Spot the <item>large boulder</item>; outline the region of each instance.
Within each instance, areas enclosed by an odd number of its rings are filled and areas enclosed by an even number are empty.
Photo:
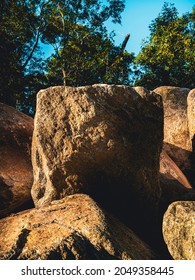
[[[147,91],[140,87],[134,88],[125,86],[103,85],[95,85],[75,88],[69,87],[52,87],[38,92],[32,150],[32,158],[34,173],[34,181],[32,189],[32,194],[35,205],[39,207],[57,199],[76,193],[88,193],[105,208],[131,226],[139,223],[140,232],[149,230],[154,224],[154,217],[160,197],[159,175],[159,156],[162,148],[163,132],[163,113],[161,96],[152,92]]]
[[[176,260],[195,260],[195,239],[194,241],[195,233],[195,201],[179,201],[171,204],[166,212],[164,216],[163,223],[163,234],[165,241],[172,256]]]
[[[65,198],[61,200],[52,201],[51,205],[35,209],[27,210],[0,220],[0,226],[1,230],[0,237],[0,259],[4,260],[11,259],[79,259],[131,259],[135,260],[154,259],[157,257],[150,248],[135,235],[132,231],[117,220],[110,216],[100,209],[94,201],[88,195],[77,194]]]
[[[190,167],[189,156],[191,152],[192,148],[190,136],[188,126],[187,101],[187,97],[190,89],[186,88],[182,88],[169,86],[162,86],[155,89],[154,91],[162,96],[163,100],[164,112],[164,149],[167,153],[182,170]]]
[[[20,207],[31,200],[31,189],[33,181],[33,177],[31,159],[31,145],[33,129],[33,119],[15,109],[7,105],[0,103],[0,172],[0,215],[1,217],[6,215],[13,211],[17,208]]]

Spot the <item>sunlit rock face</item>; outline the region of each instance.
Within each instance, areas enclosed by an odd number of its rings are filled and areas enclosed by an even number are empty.
[[[60,200],[54,201],[48,206],[44,206],[37,209],[28,210],[0,220],[1,235],[0,236],[0,259],[39,259],[44,260],[61,259],[65,260],[120,259],[131,259],[135,260],[152,259],[158,258],[151,249],[133,233],[133,231],[103,211],[98,206],[89,196],[81,194],[76,194]]]
[[[190,164],[189,160],[189,156],[192,150],[190,135],[188,125],[187,102],[187,97],[189,93],[190,89],[168,86],[162,86],[155,89],[154,91],[162,96],[163,100],[164,114],[164,149],[167,153],[175,162],[182,170],[189,168]]]
[[[194,240],[195,226],[195,201],[179,201],[171,204],[166,212],[164,216],[163,223],[163,235],[168,248],[172,256],[176,260],[195,260],[195,244]]]
[[[163,99],[164,113],[164,149],[171,158],[184,173],[189,181],[192,187],[195,188],[195,139],[194,135],[195,131],[195,107],[194,103],[195,99],[195,91],[193,88],[192,90],[185,88],[174,87],[168,86],[163,86],[153,90],[161,95]]]
[[[127,224],[138,226],[141,233],[143,227],[150,230],[154,223],[154,217],[157,210],[160,195],[159,176],[159,156],[162,148],[163,132],[163,120],[162,99],[160,95],[147,91],[141,87],[132,88],[125,86],[103,85],[94,85],[76,88],[68,87],[52,87],[39,92],[37,98],[37,109],[35,119],[35,127],[33,136],[32,157],[34,176],[34,181],[32,192],[34,202],[37,207],[47,204],[53,200],[62,198],[74,193],[87,193],[110,212],[114,214]]]

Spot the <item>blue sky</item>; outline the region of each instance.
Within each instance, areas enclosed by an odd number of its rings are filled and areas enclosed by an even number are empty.
[[[130,52],[135,52],[133,53],[138,54],[143,39],[149,36],[149,31],[148,27],[152,20],[156,18],[160,12],[163,6],[164,2],[173,3],[177,9],[180,15],[187,12],[191,12],[192,8],[195,4],[195,0],[174,0],[170,1],[160,0],[125,0],[126,7],[122,15],[122,25],[118,25],[110,24],[108,25],[109,30],[115,30],[116,34],[115,40],[118,45],[123,41],[124,37],[129,32],[131,36],[126,49]]]
[[[195,4],[195,0],[174,0],[170,1],[160,0],[125,0],[125,9],[122,15],[122,25],[117,24],[113,24],[109,22],[107,25],[108,30],[110,33],[113,29],[116,34],[115,41],[117,45],[121,44],[126,34],[130,32],[131,36],[126,48],[128,52],[133,52],[137,55],[140,50],[141,45],[143,39],[146,39],[149,34],[149,30],[148,25],[157,17],[161,10],[163,6],[164,2],[173,3],[177,9],[180,15],[181,15],[187,12],[191,12],[192,8]],[[52,48],[51,46],[44,46],[45,55],[47,56],[51,54]]]

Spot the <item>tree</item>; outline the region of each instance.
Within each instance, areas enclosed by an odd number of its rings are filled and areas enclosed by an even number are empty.
[[[106,5],[102,5],[102,2],[98,0],[94,1],[73,1],[67,0],[58,2],[54,1],[48,4],[48,10],[46,14],[47,26],[43,35],[43,42],[52,44],[54,48],[55,52],[48,61],[47,66],[48,73],[47,77],[50,84],[58,84],[63,82],[66,85],[74,86],[91,84],[101,82],[116,82],[125,83],[129,82],[128,77],[129,71],[129,64],[132,63],[133,55],[128,53],[123,49],[121,52],[121,47],[116,47],[113,42],[113,33],[109,35],[104,24],[110,17],[116,23],[120,23],[121,17],[120,15],[124,8],[124,1],[118,0],[113,1],[109,0]]]
[[[194,25],[194,11],[179,18],[177,10],[174,5],[165,3],[159,16],[153,21],[149,27],[150,31],[150,35],[149,40],[145,41],[141,50],[136,59],[137,64],[140,66],[141,73],[139,78],[136,83],[136,85],[142,85],[151,89],[161,85],[166,85],[179,86],[193,88],[195,85],[194,77],[195,65],[195,48]]]
[[[102,83],[129,84],[130,82],[129,76],[131,72],[131,68],[129,67],[132,63],[134,56],[124,50],[121,50],[121,46],[115,46],[113,42],[108,38],[104,38],[100,33],[96,34],[90,33],[90,31],[81,26],[80,36],[78,36],[69,40],[67,46],[61,49],[59,54],[55,54],[48,60],[47,67],[47,78],[50,85],[61,84],[64,82],[65,85],[73,86],[86,85],[97,83]],[[64,71],[64,75],[61,74],[62,70],[62,61],[63,63]]]
[[[38,0],[19,0],[21,1],[3,0],[0,5],[0,82],[0,101],[16,107],[17,100],[20,104],[25,95],[24,94],[26,86],[27,77],[30,73],[31,77],[33,72],[37,72],[40,67],[40,57],[37,56],[39,49],[39,41],[42,30],[43,29],[44,21],[42,17],[43,3]]]
[[[40,89],[53,85],[60,84],[75,86],[97,83],[129,83],[129,78],[131,71],[130,66],[133,60],[133,54],[129,54],[125,49],[128,38],[123,42],[122,46],[115,46],[113,39],[114,33],[108,34],[105,23],[109,18],[115,23],[120,23],[121,19],[121,13],[124,8],[124,0],[108,0],[103,2],[99,0],[23,0],[19,1],[7,0],[2,0],[0,6],[0,101],[16,107],[25,113],[32,114],[34,113],[36,94]],[[42,58],[40,42],[52,45],[54,49],[53,55],[46,61]]]

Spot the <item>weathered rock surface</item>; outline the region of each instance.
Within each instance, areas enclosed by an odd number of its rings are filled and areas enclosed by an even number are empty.
[[[160,196],[159,177],[159,156],[162,147],[163,131],[163,113],[161,96],[152,92],[147,91],[140,87],[132,88],[124,86],[96,85],[85,87],[74,88],[68,87],[54,87],[38,92],[37,106],[33,139],[32,154],[34,173],[34,182],[32,190],[33,199],[37,207],[46,204],[55,199],[59,199],[74,193],[88,193],[105,208],[128,224],[136,224],[139,220],[139,226],[150,229]]]
[[[188,180],[184,174],[171,158],[167,155],[167,154],[164,150],[161,152],[160,159],[160,177],[161,195],[159,211],[159,217],[158,219],[160,227],[162,228],[162,226],[163,216],[167,209],[169,205],[173,202],[181,200],[190,201],[188,200],[192,201],[195,200],[195,190],[192,189],[190,184]],[[167,249],[165,245],[162,248],[166,254]],[[165,259],[169,258],[168,254],[165,258]]]
[[[0,103],[0,173],[0,216],[4,216],[11,212],[16,208],[19,207],[31,199],[31,193],[30,193],[33,180],[32,168],[30,150],[31,152],[31,145],[33,129],[33,119],[20,112],[13,108],[4,104]]]
[[[153,90],[162,96],[163,100],[164,110],[164,148],[167,153],[182,170],[189,168],[190,164],[188,159],[192,149],[190,136],[188,126],[187,101],[187,96],[191,89],[175,87],[167,86],[162,86]]]
[[[189,157],[190,161],[190,168],[187,170],[186,171],[187,176],[189,177],[192,184],[195,189],[195,89],[192,89],[188,95],[187,101],[188,105],[187,109],[188,113],[188,123],[190,138],[192,145],[192,152]]]
[[[188,124],[190,139],[192,140],[194,138],[195,134],[195,89],[194,89],[190,91],[187,98],[187,106],[188,120]],[[195,139],[194,140],[195,142]]]
[[[179,201],[171,204],[166,212],[164,216],[163,223],[163,233],[165,241],[172,256],[176,260],[195,260],[195,201]]]
[[[1,231],[0,238],[0,259],[92,259],[133,259],[138,260],[149,259],[153,259],[157,258],[150,248],[144,243],[128,228],[114,218],[110,216],[100,209],[97,205],[89,196],[81,194],[65,197],[63,200],[53,201],[50,205],[36,209],[27,210],[0,220],[0,227]]]

